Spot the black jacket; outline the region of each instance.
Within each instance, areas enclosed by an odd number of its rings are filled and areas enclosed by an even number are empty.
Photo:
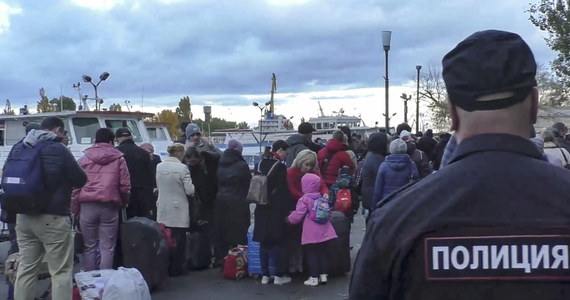
[[[268,178],[268,191],[269,203],[266,205],[256,205],[255,212],[255,224],[253,236],[253,240],[259,242],[276,244],[283,240],[288,224],[285,222],[286,218],[293,209],[290,205],[292,201],[292,197],[289,191],[287,180],[287,168],[284,163],[279,162],[275,157],[262,159],[260,168],[261,173],[266,175],[275,163],[277,164]]]
[[[448,166],[410,187],[402,189],[382,201],[371,216],[359,254],[356,260],[350,286],[350,299],[569,299],[570,285],[559,280],[569,278],[568,261],[568,227],[570,223],[570,209],[568,194],[570,178],[566,170],[543,161],[535,145],[524,138],[510,135],[493,134],[477,136],[461,141]]]
[[[131,188],[141,188],[152,189],[156,174],[153,174],[152,163],[148,152],[135,144],[133,140],[128,139],[123,141],[117,147],[117,149],[124,153],[124,157],[126,161],[131,180]]]
[[[428,156],[429,160],[429,161],[433,161],[435,158],[435,148],[437,144],[437,142],[433,137],[428,135],[425,135],[419,139],[417,143],[417,149],[422,151]]]
[[[194,166],[188,165],[190,172],[193,184],[195,188],[195,192],[200,200],[203,208],[212,209],[215,207],[215,202],[217,191],[217,173],[220,156],[217,152],[207,151],[201,152],[205,162],[199,166]]]
[[[65,216],[70,215],[71,193],[73,188],[79,188],[84,186],[87,180],[87,176],[83,170],[78,164],[75,158],[65,146],[58,142],[52,142],[52,144],[41,149],[40,153],[46,181],[48,187],[53,188],[53,197],[45,213]]]
[[[246,200],[250,182],[252,176],[248,165],[243,158],[240,152],[230,149],[226,149],[221,156],[217,174],[218,185],[218,189],[216,201],[215,216],[216,227],[222,241],[226,245],[247,244],[247,231],[250,224],[250,216],[249,205]]]

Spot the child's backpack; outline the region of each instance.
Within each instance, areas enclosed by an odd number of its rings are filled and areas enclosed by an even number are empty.
[[[253,203],[261,205],[266,205],[269,203],[268,194],[268,185],[267,181],[269,176],[277,165],[281,162],[277,161],[273,165],[266,175],[261,173],[260,169],[261,161],[258,165],[257,171],[259,174],[254,175],[251,180],[246,200],[249,203]]]
[[[312,207],[309,213],[309,218],[313,221],[319,224],[324,224],[329,221],[330,213],[330,208],[328,200],[325,199],[321,197],[320,197],[316,199],[315,199],[313,203]]]
[[[352,200],[351,191],[348,189],[339,189],[336,196],[336,200],[334,206],[334,210],[337,211],[341,212],[346,216],[348,216],[352,207]]]
[[[7,159],[4,166],[2,176],[2,187],[4,192],[2,209],[17,214],[38,214],[44,212],[49,204],[47,200],[50,196],[49,190],[46,184],[43,169],[40,152],[44,148],[53,142],[44,141],[39,143],[32,147],[26,145],[22,142],[15,145]]]

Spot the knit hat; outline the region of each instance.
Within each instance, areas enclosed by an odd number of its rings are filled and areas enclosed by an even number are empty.
[[[154,148],[152,144],[147,142],[140,144],[140,147],[148,152],[154,152]]]
[[[400,138],[395,140],[390,143],[390,153],[393,154],[406,154],[407,150],[407,145],[405,141]]]
[[[187,139],[190,139],[191,136],[195,134],[200,134],[201,136],[201,131],[198,125],[193,123],[189,123],[186,128],[185,131]]]
[[[228,141],[227,145],[227,149],[230,149],[238,151],[238,152],[242,153],[243,149],[243,146],[241,142],[235,139],[232,139]]]

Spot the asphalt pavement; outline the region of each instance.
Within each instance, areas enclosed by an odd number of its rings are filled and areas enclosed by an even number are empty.
[[[303,285],[303,281],[308,279],[304,276],[295,276],[291,283],[281,286],[272,284],[262,285],[259,278],[246,278],[239,280],[224,280],[220,269],[209,269],[201,271],[196,271],[180,277],[168,278],[160,289],[152,293],[152,300],[198,299],[203,300],[237,300],[266,299],[277,300],[348,299],[348,290],[350,278],[350,273],[344,276],[331,277],[326,285],[321,285],[317,287],[308,287]],[[354,261],[364,235],[364,216],[357,214],[351,230],[351,260]],[[0,299],[7,299],[7,286],[2,275],[0,275]],[[49,279],[39,281],[37,295],[43,293],[49,284]],[[8,243],[0,243],[0,260],[5,261],[5,254],[7,250]]]

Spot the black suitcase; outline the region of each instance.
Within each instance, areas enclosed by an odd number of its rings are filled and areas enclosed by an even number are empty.
[[[338,238],[328,242],[328,252],[330,256],[329,263],[329,275],[344,275],[349,272],[351,268],[350,247],[350,221],[342,212],[332,211],[331,222],[337,234]]]
[[[121,241],[123,260],[123,266],[135,268],[140,271],[148,285],[150,290],[158,288],[168,274],[169,256],[169,248],[157,222],[144,217],[134,217],[124,222],[121,226]]]
[[[187,250],[187,263],[186,270],[201,270],[209,268],[211,264],[212,256],[211,243],[210,238],[208,233],[203,231],[196,231],[188,235]]]

